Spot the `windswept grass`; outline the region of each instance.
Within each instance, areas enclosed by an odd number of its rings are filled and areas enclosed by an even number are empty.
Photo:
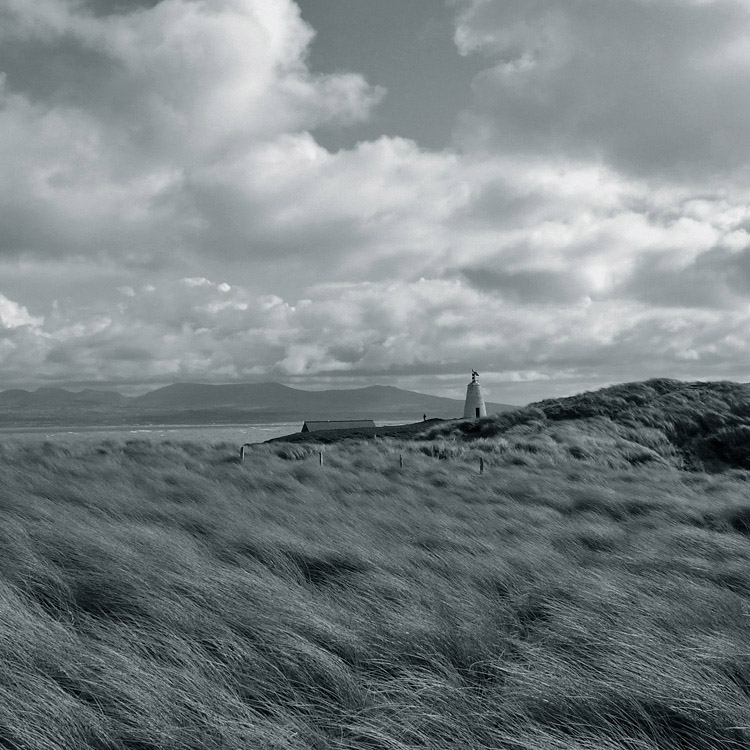
[[[240,464],[235,446],[110,441],[97,446],[0,444],[0,748],[28,749],[87,748],[126,750],[233,748],[325,749],[498,748],[538,750],[736,750],[750,746],[750,475],[742,470],[713,475],[677,471],[662,460],[628,462],[619,444],[584,440],[561,424],[562,433],[537,433],[528,424],[511,439],[420,442],[367,441],[327,446],[322,467],[312,445],[255,447]],[[485,475],[478,475],[478,456],[486,461]]]

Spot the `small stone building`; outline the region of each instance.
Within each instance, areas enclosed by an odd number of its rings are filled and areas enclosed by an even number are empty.
[[[337,430],[370,430],[374,432],[376,428],[375,422],[370,419],[363,419],[361,420],[312,420],[304,422],[301,432],[317,432]]]

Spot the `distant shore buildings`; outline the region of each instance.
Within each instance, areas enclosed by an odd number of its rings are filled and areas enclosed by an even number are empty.
[[[486,406],[484,400],[480,383],[478,381],[479,374],[474,370],[472,370],[472,381],[468,384],[467,389],[463,418],[466,419],[476,419],[487,416]]]

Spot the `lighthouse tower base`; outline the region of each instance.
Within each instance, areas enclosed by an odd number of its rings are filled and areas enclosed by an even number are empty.
[[[482,393],[481,385],[474,379],[468,384],[463,417],[465,419],[475,419],[488,416]]]

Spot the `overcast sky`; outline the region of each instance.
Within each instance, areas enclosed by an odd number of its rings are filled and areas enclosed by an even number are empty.
[[[0,0],[0,388],[51,385],[116,388],[128,394],[175,381],[238,382],[273,380],[308,388],[387,384],[461,398],[472,367],[479,370],[488,400],[516,403],[659,375],[684,379],[750,379],[750,0],[322,0]]]

